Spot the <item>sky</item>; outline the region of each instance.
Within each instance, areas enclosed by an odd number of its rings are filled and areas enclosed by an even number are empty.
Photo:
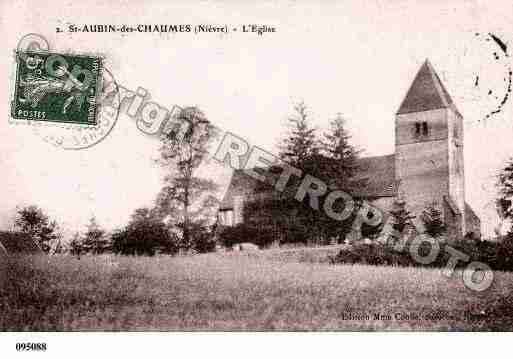
[[[495,177],[507,159],[513,155],[512,131],[513,99],[509,98],[496,114],[486,117],[497,108],[507,91],[507,70],[512,63],[489,34],[493,34],[513,52],[513,5],[508,1],[339,1],[265,1],[254,4],[233,1],[203,2],[133,1],[52,2],[51,6],[35,1],[2,2],[0,12],[0,27],[7,49],[0,56],[1,75],[5,76],[0,89],[0,113],[8,114],[14,86],[15,64],[13,52],[21,38],[28,33],[39,33],[49,41],[52,50],[63,53],[96,53],[105,56],[105,65],[120,85],[130,89],[145,88],[153,101],[168,107],[198,105],[214,124],[273,152],[295,101],[304,100],[310,109],[312,124],[322,130],[338,112],[345,117],[355,144],[368,156],[394,153],[394,116],[418,69],[428,57],[465,119],[465,164],[466,198],[482,220],[485,234],[490,234],[498,222],[493,205],[496,196]],[[154,161],[158,156],[158,140],[140,133],[132,119],[122,114],[111,133],[101,142],[88,149],[69,151],[51,147],[27,125],[14,125],[6,119],[0,123],[0,228],[9,228],[15,207],[33,203],[42,207],[69,231],[82,230],[93,214],[105,228],[112,229],[124,225],[135,208],[151,205],[162,184],[163,171]],[[56,27],[67,28],[70,24],[192,24],[209,24],[239,28],[238,32],[197,34],[115,33],[56,33]],[[241,26],[250,24],[273,26],[277,32],[261,34],[241,32]],[[219,167],[215,173],[225,179],[230,171]]]

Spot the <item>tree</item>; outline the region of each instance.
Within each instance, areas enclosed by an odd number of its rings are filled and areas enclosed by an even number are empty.
[[[69,244],[69,250],[70,254],[75,255],[79,257],[84,251],[82,240],[81,236],[80,236],[79,232],[75,232],[75,233],[72,239]]]
[[[108,241],[106,237],[106,231],[99,226],[95,217],[91,217],[82,243],[82,247],[85,252],[88,252],[96,255],[104,253],[108,248]]]
[[[318,140],[316,129],[309,124],[310,116],[304,101],[294,106],[294,113],[288,120],[288,130],[279,145],[281,159],[293,166],[299,168],[304,172],[321,180],[332,188],[350,191],[356,183],[353,178],[357,170],[357,163],[359,152],[350,142],[351,137],[345,126],[345,120],[340,114],[330,122],[330,127]],[[351,221],[345,221],[341,223],[329,217],[322,211],[316,211],[309,207],[309,199],[305,198],[302,204],[295,203],[295,216],[294,227],[303,231],[307,234],[307,241],[323,242],[327,243],[333,240],[341,241],[351,230]],[[290,206],[290,198],[277,205],[288,210]],[[334,206],[341,207],[345,205],[342,201],[338,201]],[[291,180],[291,187],[298,185],[298,181]],[[291,232],[286,228],[281,228],[282,232]]]
[[[214,182],[196,175],[198,169],[208,155],[208,147],[215,134],[214,128],[210,122],[200,110],[194,107],[190,107],[182,110],[179,115],[179,119],[188,123],[188,128],[182,137],[178,138],[175,133],[166,134],[162,135],[162,145],[160,149],[160,163],[168,173],[164,179],[165,185],[157,196],[155,212],[159,218],[167,221],[170,229],[180,239],[180,247],[186,250],[193,249],[196,235],[203,235],[205,227],[211,224],[215,218],[217,200],[213,194],[217,187]]]
[[[322,138],[319,142],[320,151],[322,156],[321,161],[321,169],[320,178],[322,178],[330,184],[335,186],[340,189],[349,189],[352,182],[352,178],[355,174],[357,170],[357,163],[359,152],[350,142],[351,137],[345,126],[345,120],[339,113],[334,119],[330,121],[330,127],[328,131],[324,133]]]
[[[175,254],[178,250],[178,245],[176,239],[170,233],[163,222],[155,216],[155,213],[147,208],[138,208],[132,215],[129,224],[124,228],[115,232],[112,236],[112,249],[114,253],[126,255],[153,255],[157,252],[171,254]]]
[[[442,212],[438,208],[436,202],[435,202],[428,205],[424,210],[421,215],[421,219],[424,224],[425,229],[427,234],[435,238],[440,236],[446,232],[446,227],[444,222],[442,218]]]
[[[62,239],[60,235],[59,238],[57,238],[52,250],[51,249],[52,254],[61,254],[65,252],[65,248],[62,242]]]
[[[294,105],[292,115],[287,119],[286,130],[282,138],[278,144],[280,159],[290,165],[303,171],[303,173],[317,177],[319,161],[319,145],[317,137],[317,129],[311,126],[310,121],[311,116],[304,101],[300,101]],[[268,210],[267,217],[272,218],[272,222],[277,222],[271,226],[277,228],[281,241],[288,241],[291,237],[290,233],[294,232],[298,228],[303,228],[305,241],[316,241],[320,234],[317,224],[319,225],[318,218],[320,214],[310,208],[308,198],[304,199],[303,203],[298,203],[294,198],[293,189],[298,187],[300,182],[297,178],[292,178],[289,183],[289,190],[286,190],[282,198],[273,205],[267,205]],[[284,218],[279,218],[275,216],[275,212],[284,213],[294,213],[295,221],[287,221],[287,216]]]
[[[58,226],[56,221],[51,221],[48,216],[44,213],[42,209],[35,205],[31,205],[18,209],[15,220],[15,228],[21,232],[25,233],[31,236],[45,253],[47,253],[51,250],[50,242],[59,239],[61,235],[58,230]]]
[[[278,145],[280,152],[279,156],[282,160],[290,165],[305,171],[311,170],[312,162],[314,158],[319,152],[318,143],[316,137],[316,129],[311,127],[309,121],[309,116],[306,104],[302,101],[294,105],[294,114],[288,118],[287,129],[284,137]]]
[[[350,142],[351,137],[346,127],[346,120],[339,114],[330,121],[329,129],[323,133],[320,139],[316,139],[316,130],[309,125],[309,118],[305,104],[302,102],[295,106],[296,115],[290,118],[289,131],[282,144],[282,159],[302,169],[307,173],[325,182],[329,187],[349,191],[357,184],[353,178],[356,173],[358,157],[360,152]],[[315,240],[328,243],[332,240],[342,241],[351,229],[351,221],[340,222],[328,217],[322,212],[313,211],[307,204],[307,198],[299,210],[303,228],[307,228],[310,233],[310,237],[315,237]],[[339,200],[335,207],[344,207],[345,203]]]
[[[204,224],[200,222],[195,222],[192,226],[192,233],[194,233],[194,238],[192,248],[195,252],[200,253],[204,253],[211,252],[215,251],[216,243],[215,236],[216,228],[215,224],[210,226]]]
[[[290,243],[307,243],[313,234],[311,232],[312,228],[305,225],[308,218],[305,214],[311,214],[311,210],[307,213],[305,208],[293,198],[283,197],[274,198],[272,197],[245,203],[243,213],[244,217],[243,224],[240,228],[233,231],[228,230],[228,237],[233,236],[233,233],[240,234],[238,243],[245,242],[250,242],[262,247],[267,247],[277,243],[279,244]]]
[[[351,137],[345,126],[347,121],[338,113],[335,118],[330,121],[329,128],[323,135],[319,142],[320,155],[318,157],[317,171],[316,175],[326,183],[331,189],[335,188],[349,192],[357,186],[361,186],[364,184],[354,179],[358,165],[358,158],[360,151],[355,148],[350,142]],[[336,221],[326,216],[319,216],[322,223],[320,227],[325,239],[341,241],[347,239],[347,235],[352,231],[351,227],[356,215],[356,213],[362,204],[361,201],[354,200],[355,209],[349,218],[342,222]],[[337,211],[342,211],[347,203],[339,201],[333,205]],[[373,235],[375,231],[366,227],[362,229],[366,237]]]

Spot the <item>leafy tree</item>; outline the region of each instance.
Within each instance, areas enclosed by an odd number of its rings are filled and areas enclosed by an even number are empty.
[[[96,255],[104,253],[108,248],[108,241],[106,237],[106,231],[99,226],[95,217],[94,216],[90,219],[82,244],[83,250]]]
[[[270,245],[274,239],[272,232],[266,231],[256,226],[252,223],[239,223],[238,225],[223,228],[220,232],[219,236],[222,244],[227,247],[232,247],[237,244],[242,243],[252,243],[260,247],[265,247]]]
[[[136,247],[141,249],[148,254],[155,252],[159,252],[169,254],[175,254],[179,248],[176,236],[169,232],[167,227],[156,214],[155,210],[151,210],[147,208],[139,208],[141,209],[136,209],[127,228],[128,232],[133,235],[138,242]]]
[[[421,219],[424,224],[425,229],[427,234],[435,238],[440,236],[446,232],[446,227],[444,222],[442,218],[442,212],[438,208],[437,204],[434,202],[425,208],[421,215]]]
[[[162,253],[175,254],[178,250],[178,245],[176,239],[170,233],[163,222],[159,218],[155,216],[155,213],[147,208],[140,208],[134,212],[128,225],[124,228],[115,232],[112,236],[112,252],[125,255],[153,255],[158,252]]]
[[[196,222],[192,227],[192,233],[194,233],[194,239],[192,247],[193,250],[199,253],[204,253],[211,252],[215,251],[216,243],[215,235],[216,229],[216,225],[208,226],[200,222]]]
[[[310,228],[305,226],[307,211],[295,199],[284,196],[280,198],[264,198],[258,201],[250,202],[245,203],[243,212],[244,216],[244,225],[237,230],[227,232],[227,236],[233,236],[233,233],[241,234],[237,243],[246,242],[251,242],[261,247],[267,247],[277,242],[282,244],[287,243],[307,243],[308,239],[311,238]],[[247,235],[243,235],[245,230]]]
[[[169,228],[179,239],[181,248],[187,250],[195,248],[194,241],[205,233],[206,228],[212,223],[216,216],[217,200],[213,193],[218,187],[213,181],[197,176],[197,171],[208,155],[208,147],[215,134],[215,130],[211,123],[200,110],[194,107],[190,107],[182,110],[179,115],[179,120],[185,121],[188,125],[188,129],[184,135],[179,138],[173,133],[163,135],[159,162],[166,170],[168,174],[164,179],[164,185],[157,197],[155,212],[158,217],[167,221]]]
[[[35,205],[31,205],[18,209],[14,224],[16,229],[31,236],[45,253],[47,253],[51,250],[50,242],[56,240],[61,237],[61,235],[58,230],[58,226],[56,221],[51,221],[48,216],[44,213],[42,209]]]

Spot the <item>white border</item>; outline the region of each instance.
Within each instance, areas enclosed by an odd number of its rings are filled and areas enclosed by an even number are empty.
[[[175,358],[179,359],[192,358],[252,359],[275,358],[285,359],[306,358],[406,358],[410,359],[437,358],[489,358],[495,354],[502,357],[510,351],[508,341],[512,339],[511,333],[364,333],[177,333],[147,333],[134,332],[130,333],[0,333],[0,354],[1,358],[26,357],[71,358],[75,359],[86,358]],[[49,349],[45,352],[17,352],[15,347],[18,342],[46,343]]]

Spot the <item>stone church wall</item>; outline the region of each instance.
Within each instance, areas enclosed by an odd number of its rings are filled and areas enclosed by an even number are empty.
[[[399,191],[399,196],[406,201],[407,207],[413,214],[419,216],[426,207],[434,201],[441,206],[443,197],[449,193],[448,183],[447,144],[445,141],[433,141],[429,142],[402,145],[396,147],[396,169],[397,177],[400,182]]]

